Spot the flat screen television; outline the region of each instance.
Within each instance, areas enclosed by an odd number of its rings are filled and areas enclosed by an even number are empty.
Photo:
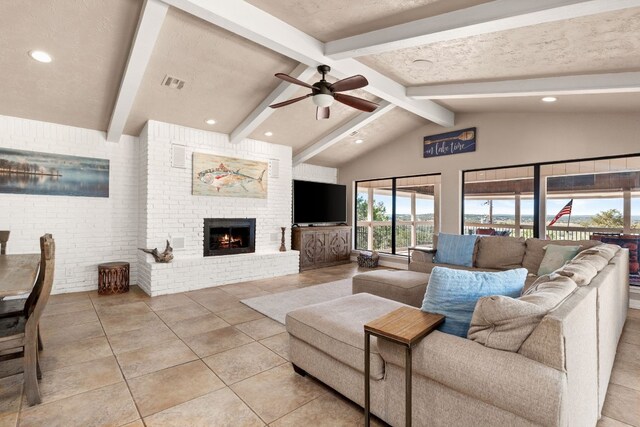
[[[346,185],[340,185],[298,180],[293,180],[293,223],[298,224],[343,223],[346,223]]]

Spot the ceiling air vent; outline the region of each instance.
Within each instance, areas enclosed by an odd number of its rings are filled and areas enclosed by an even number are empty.
[[[350,136],[354,136],[358,134],[358,131],[356,130],[354,131],[353,131],[348,135]]]
[[[183,88],[185,83],[184,81],[172,76],[166,75],[162,82],[162,85],[174,89],[178,89],[178,90]]]

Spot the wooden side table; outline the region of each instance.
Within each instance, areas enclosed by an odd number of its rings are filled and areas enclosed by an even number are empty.
[[[410,427],[412,420],[412,347],[441,324],[445,319],[444,315],[424,312],[416,308],[408,307],[401,307],[387,314],[364,325],[365,341],[365,426],[369,427],[370,423],[370,339],[371,335],[405,346],[405,397],[406,401],[405,420],[405,426]]]
[[[129,292],[129,272],[130,270],[129,263],[125,262],[111,262],[98,265],[98,282],[98,294],[103,295]]]

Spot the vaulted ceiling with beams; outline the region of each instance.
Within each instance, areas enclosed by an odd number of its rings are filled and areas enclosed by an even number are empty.
[[[500,112],[575,112],[634,113],[640,109],[640,0],[550,0],[543,2],[471,0],[422,0],[400,1],[372,0],[259,0],[212,2],[189,0],[3,0],[0,4],[0,114],[106,131],[109,140],[117,141],[122,133],[137,135],[148,119],[230,134],[230,144],[246,137],[292,146],[296,161],[336,167],[433,121],[447,128],[455,125],[455,113]],[[330,82],[360,73],[370,81],[367,87],[346,93],[382,104],[378,110],[369,114],[334,101],[328,120],[316,120],[312,98],[274,110],[267,105],[307,94],[309,90],[274,78],[276,72],[291,74],[310,85],[321,78],[314,68],[321,64],[331,65]],[[27,52],[38,49],[46,51],[54,58],[50,65],[32,61]],[[181,90],[162,85],[167,75],[185,82]],[[541,96],[556,96],[558,101],[549,105],[540,101]]]

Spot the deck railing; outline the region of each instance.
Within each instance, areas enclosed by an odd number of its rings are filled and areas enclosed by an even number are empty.
[[[554,240],[589,240],[593,233],[623,233],[622,228],[585,227],[575,226],[561,226],[555,225],[546,228],[546,238]],[[498,231],[508,231],[510,236],[518,236],[528,238],[533,237],[533,226],[529,224],[520,225],[518,230],[514,224],[496,224],[474,223],[465,223],[464,230],[466,234],[476,234],[478,228],[492,228]],[[632,229],[632,234],[638,234],[640,230],[636,229]]]
[[[390,221],[368,223],[356,226],[356,249],[372,249],[381,252],[388,253],[392,253],[391,243],[392,226]],[[430,245],[433,241],[434,226],[433,222],[418,221],[414,222],[404,221],[399,221],[396,225],[396,254],[406,254],[408,248],[412,246],[412,237],[413,229],[415,226],[415,245]],[[372,235],[372,247],[369,247],[369,229],[371,229]]]
[[[391,221],[387,222],[375,222],[356,226],[356,249],[371,249],[385,253],[392,253],[391,246]],[[407,255],[408,248],[412,246],[411,239],[412,227],[416,227],[416,247],[433,244],[434,226],[432,222],[398,222],[396,226],[396,254]],[[589,240],[593,233],[622,233],[622,229],[614,228],[567,226],[555,226],[547,227],[546,238],[554,240]],[[508,231],[510,236],[518,236],[526,238],[533,238],[533,226],[529,224],[522,224],[517,231],[516,226],[512,224],[465,223],[464,230],[465,234],[475,234],[479,228],[492,228],[498,231]],[[372,239],[373,247],[369,248],[369,226],[372,230]],[[640,229],[632,229],[631,234],[640,234]]]

